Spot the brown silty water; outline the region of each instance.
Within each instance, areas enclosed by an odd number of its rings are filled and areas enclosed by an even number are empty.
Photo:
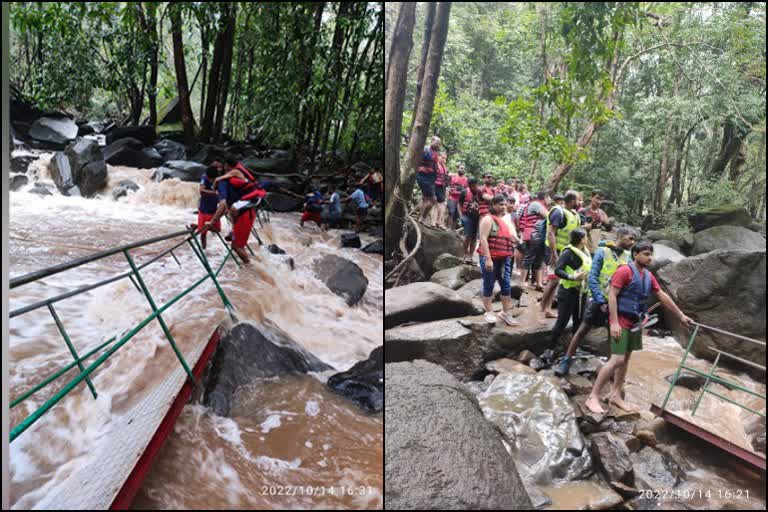
[[[236,404],[231,418],[216,417],[201,405],[187,404],[133,504],[138,509],[265,508],[317,507],[334,508],[378,508],[382,507],[383,438],[382,415],[369,415],[327,389],[323,382],[334,370],[318,375],[276,378],[253,386],[251,404]],[[314,227],[298,227],[298,214],[273,214],[270,223],[257,230],[265,244],[276,243],[296,262],[292,272],[286,258],[260,249],[252,236],[249,242],[256,253],[251,268],[239,269],[229,261],[218,278],[241,320],[266,328],[273,325],[341,372],[383,343],[381,330],[383,297],[382,257],[338,248],[338,231],[323,233]],[[29,186],[10,194],[10,271],[12,277],[126,243],[174,232],[196,221],[197,184],[172,180],[152,182],[151,171],[109,166],[110,180],[106,191],[93,199],[28,194]],[[89,460],[89,449],[111,422],[141,400],[179,364],[158,322],[151,322],[91,375],[99,397],[95,401],[83,382],[10,445],[10,502],[14,508],[31,508]],[[56,303],[56,310],[79,354],[84,354],[111,337],[128,331],[152,312],[146,298],[126,279]],[[48,310],[43,308],[10,320],[10,392],[11,400],[73,360]],[[230,321],[212,284],[208,280],[162,314],[182,353],[187,354],[210,337],[216,326]],[[9,300],[11,310],[129,270],[124,256],[114,256],[14,289]],[[157,304],[163,304],[205,275],[205,270],[187,245],[175,252],[182,266],[168,256],[140,271]],[[311,270],[313,260],[325,254],[338,254],[359,264],[370,283],[361,303],[351,308],[316,279]],[[73,371],[11,410],[11,426],[15,426],[76,375]],[[142,189],[115,202],[110,190],[122,179],[133,179]],[[138,264],[177,242],[168,241],[130,252]],[[207,256],[216,268],[226,253],[218,239],[209,237]],[[51,182],[46,166],[51,154],[46,154],[29,169],[41,182]]]

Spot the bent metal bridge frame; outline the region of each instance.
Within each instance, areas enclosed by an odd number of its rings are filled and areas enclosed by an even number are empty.
[[[88,462],[34,507],[40,509],[125,509],[130,506],[162,444],[171,432],[177,418],[199,384],[199,380],[219,340],[219,329],[215,329],[210,338],[200,343],[187,355],[182,354],[162,316],[165,311],[208,279],[212,281],[224,306],[234,320],[233,307],[217,279],[229,257],[240,267],[235,254],[220,235],[215,233],[228,252],[214,272],[194,231],[185,230],[128,244],[10,279],[11,290],[42,279],[108,257],[122,254],[130,268],[128,272],[13,310],[10,314],[11,318],[45,307],[50,313],[74,361],[15,398],[9,406],[13,408],[74,368],[80,372],[50,398],[10,431],[10,442],[14,441],[81,383],[85,382],[94,399],[99,395],[90,375],[154,319],[158,321],[180,364],[158,385],[127,413],[109,418],[109,430],[92,442]],[[125,278],[130,279],[149,304],[153,312],[133,328],[100,344],[82,356],[78,354],[53,304]],[[174,251],[180,251],[185,244],[189,247],[203,267],[205,275],[163,305],[157,305],[141,273],[144,268],[169,255],[181,266]],[[138,266],[131,254],[132,250],[170,240],[178,242]],[[105,350],[90,365],[86,361]]]
[[[759,416],[765,417],[765,413],[751,408],[709,388],[711,382],[719,383],[729,388],[738,390],[761,399],[765,405],[766,396],[744,387],[736,383],[715,375],[719,363],[722,356],[765,373],[765,367],[718,349],[708,348],[717,354],[708,374],[684,364],[693,347],[699,328],[702,328],[746,342],[765,347],[764,342],[695,322],[692,322],[695,327],[661,406],[651,404],[651,411],[656,415],[710,444],[724,453],[736,457],[738,461],[761,474],[764,479],[766,468],[766,460],[764,456],[739,446],[715,433],[705,429],[691,421],[665,409],[682,369],[706,378],[705,382],[690,414],[692,419],[695,414],[705,393],[710,394]]]

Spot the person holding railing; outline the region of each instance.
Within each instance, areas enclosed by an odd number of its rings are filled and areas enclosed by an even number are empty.
[[[201,243],[204,250],[206,247],[206,233],[202,231],[204,224],[212,219],[217,207],[217,199],[218,195],[213,186],[214,181],[218,174],[218,168],[212,165],[207,168],[201,179],[199,189],[201,198],[199,202],[198,211],[197,229],[201,232]],[[221,231],[221,222],[217,221],[210,230],[217,232]]]
[[[609,402],[623,410],[632,412],[632,408],[622,399],[622,390],[632,350],[642,350],[642,321],[647,309],[647,301],[651,292],[655,294],[661,303],[679,318],[683,325],[689,326],[692,320],[683,313],[666,292],[662,291],[654,276],[646,267],[653,261],[653,245],[647,241],[640,241],[632,246],[631,253],[633,261],[627,265],[620,266],[613,275],[608,293],[611,357],[599,372],[589,397],[585,402],[585,406],[594,413],[601,414],[606,412],[601,405],[599,394],[602,388],[613,375],[613,385],[607,398]]]

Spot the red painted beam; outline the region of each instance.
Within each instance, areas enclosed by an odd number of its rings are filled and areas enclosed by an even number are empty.
[[[187,378],[179,393],[141,456],[110,506],[110,510],[126,510],[131,506],[132,502],[146,477],[156,456],[167,438],[173,430],[176,421],[184,407],[188,402],[194,390],[191,381]],[[213,333],[194,368],[193,373],[197,379],[200,379],[209,359],[213,354],[220,338],[218,327]]]
[[[722,450],[735,456],[742,461],[747,463],[765,474],[766,470],[766,458],[743,448],[713,433],[682,418],[667,410],[663,410],[658,406],[652,403],[651,411],[656,415],[711,444]]]

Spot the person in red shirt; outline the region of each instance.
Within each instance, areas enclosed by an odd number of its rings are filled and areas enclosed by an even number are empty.
[[[460,218],[458,208],[459,197],[461,193],[468,185],[468,179],[465,175],[465,168],[462,163],[458,168],[457,174],[449,174],[449,196],[447,202],[447,208],[448,212],[447,225],[448,229],[454,229],[457,221]]]
[[[433,208],[433,214],[432,221],[434,226],[441,229],[445,228],[444,222],[446,209],[445,205],[447,182],[448,180],[446,164],[446,152],[438,153],[438,158],[436,166],[435,188],[436,204]]]
[[[479,194],[477,199],[479,210],[479,214],[481,218],[484,216],[489,214],[489,203],[496,194],[493,185],[493,175],[489,172],[483,173],[483,185],[478,188]]]
[[[607,399],[610,403],[626,411],[634,410],[622,399],[622,390],[632,350],[642,350],[642,327],[632,332],[634,326],[640,322],[647,308],[647,300],[650,293],[654,293],[661,303],[672,313],[679,318],[683,325],[689,326],[691,321],[679,308],[667,293],[663,292],[654,276],[646,267],[653,261],[653,245],[647,241],[641,241],[632,246],[631,251],[633,262],[619,267],[611,279],[608,299],[611,357],[599,372],[589,397],[585,402],[585,406],[594,413],[601,414],[606,412],[601,405],[599,395],[602,387],[613,377],[613,384]]]

